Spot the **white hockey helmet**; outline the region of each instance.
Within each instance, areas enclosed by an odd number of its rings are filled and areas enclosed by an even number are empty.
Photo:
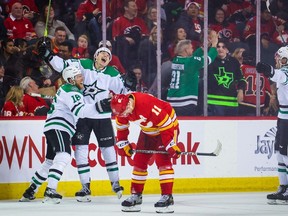
[[[110,61],[112,59],[112,55],[110,50],[109,49],[105,47],[100,47],[102,48],[98,48],[95,53],[94,55],[94,59],[97,57],[100,52],[107,52],[109,54],[110,58],[109,57]]]
[[[75,75],[76,76],[80,74],[82,74],[79,68],[74,66],[70,66],[66,67],[63,71],[62,74],[63,79],[68,83],[70,83],[69,80],[70,78],[74,83],[75,79]]]
[[[288,64],[288,47],[286,46],[279,48],[275,55],[275,57],[278,64],[279,62],[280,66],[281,67]]]

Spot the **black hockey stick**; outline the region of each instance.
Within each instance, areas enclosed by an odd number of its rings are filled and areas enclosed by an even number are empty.
[[[216,149],[212,152],[210,153],[196,152],[192,152],[186,151],[179,153],[182,155],[189,155],[206,156],[218,156],[220,152],[222,149],[222,144],[218,139],[217,141],[217,145]],[[168,154],[168,152],[166,151],[147,150],[139,150],[135,149],[134,151],[133,149],[133,153],[137,153],[152,154]]]

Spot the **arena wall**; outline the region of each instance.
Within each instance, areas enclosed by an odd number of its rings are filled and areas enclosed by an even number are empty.
[[[213,152],[217,146],[218,140],[222,143],[222,150],[218,156],[203,156],[195,155],[191,156],[183,155],[178,160],[174,160],[175,178],[174,193],[218,192],[261,191],[273,191],[278,187],[277,164],[274,149],[274,140],[277,129],[275,117],[262,118],[224,118],[200,117],[198,118],[180,118],[180,134],[178,143],[182,151]],[[29,184],[31,177],[45,159],[46,142],[43,132],[44,118],[28,118],[24,118],[0,119],[0,199],[18,199]],[[113,195],[103,159],[94,135],[91,135],[89,147],[89,160],[91,167],[92,184],[91,182],[92,195]],[[74,196],[75,192],[81,188],[73,154],[71,164],[66,168],[57,190],[65,196]],[[124,194],[130,194],[130,180],[132,169],[133,159],[119,156],[118,159],[121,182],[125,189]],[[148,170],[149,174],[144,193],[151,194],[160,192],[157,169],[152,159]],[[136,143],[139,131],[139,127],[131,123],[131,129],[129,140]],[[46,184],[40,187],[37,197],[42,198]]]

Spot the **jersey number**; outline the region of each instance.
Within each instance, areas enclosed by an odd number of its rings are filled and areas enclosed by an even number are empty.
[[[171,79],[170,88],[173,89],[179,89],[180,77],[180,71],[173,70],[171,75]]]

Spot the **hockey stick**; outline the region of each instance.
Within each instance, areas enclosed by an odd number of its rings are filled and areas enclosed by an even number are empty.
[[[45,40],[45,39],[48,35],[48,25],[50,13],[51,4],[51,0],[49,0],[48,6],[48,10],[47,13],[45,26],[44,33],[44,42]]]
[[[179,153],[182,155],[190,155],[207,156],[218,156],[220,152],[222,149],[222,144],[218,139],[217,141],[217,145],[216,149],[212,152],[210,153],[196,152],[192,152],[186,151]],[[166,151],[147,150],[139,150],[135,149],[134,151],[133,149],[133,153],[137,153],[152,154],[168,154],[168,152]]]

